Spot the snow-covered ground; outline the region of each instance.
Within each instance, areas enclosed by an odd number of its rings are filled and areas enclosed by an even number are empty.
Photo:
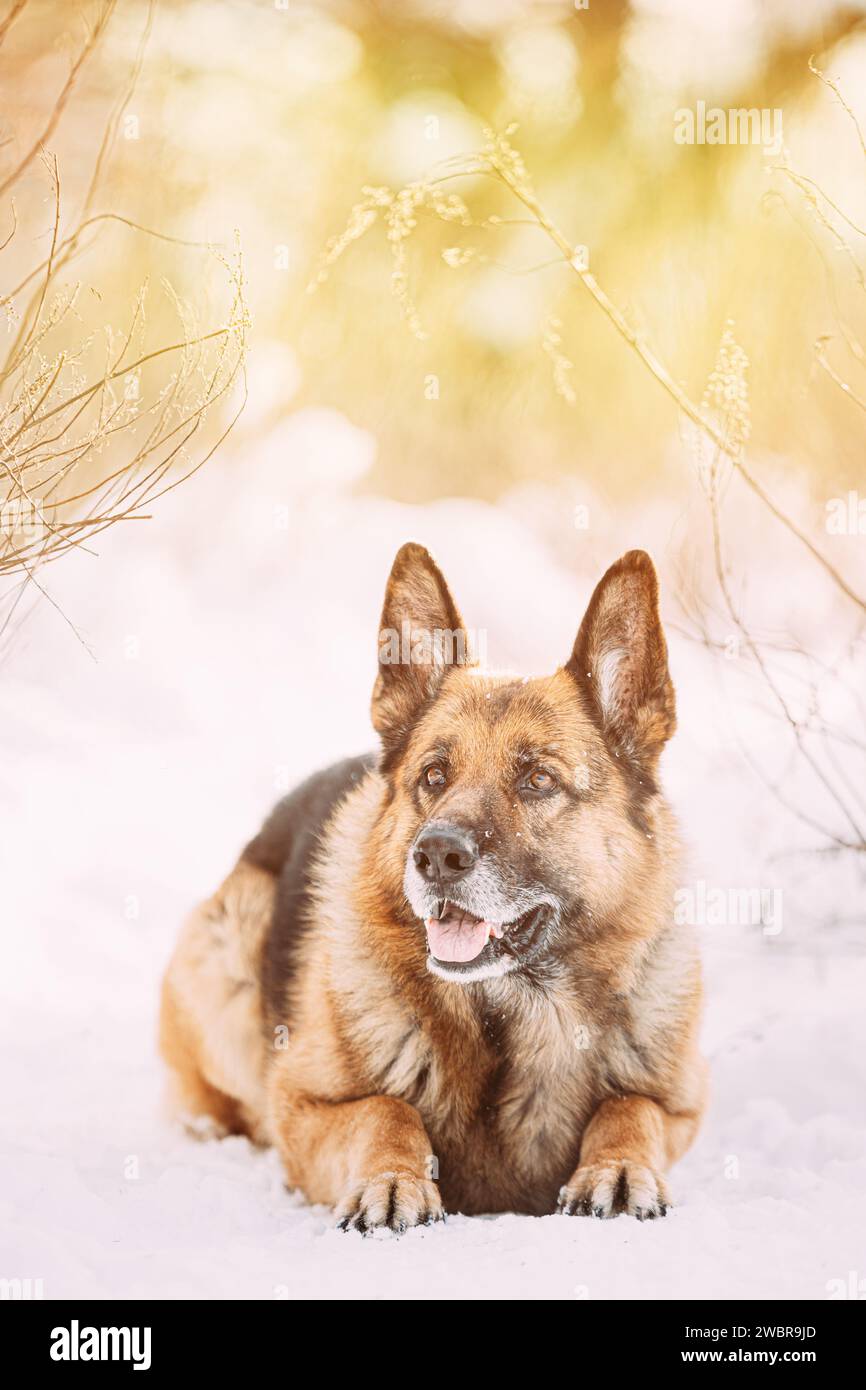
[[[75,555],[44,575],[50,591],[99,659],[93,660],[47,602],[22,623],[0,666],[3,926],[0,936],[0,1047],[5,1081],[0,1114],[0,1277],[42,1279],[45,1297],[267,1298],[292,1297],[593,1298],[767,1296],[822,1298],[866,1274],[866,964],[862,948],[862,883],[845,859],[805,853],[816,842],[756,777],[743,752],[744,740],[768,757],[784,731],[763,717],[737,669],[723,682],[717,657],[677,634],[670,556],[680,516],[596,512],[566,564],[567,527],[554,542],[542,495],[513,496],[498,507],[446,500],[421,510],[351,493],[351,480],[368,466],[373,442],[336,416],[301,412],[262,450],[215,463],[167,500],[149,528],[116,529],[99,540],[100,559]],[[160,1070],[154,1043],[157,984],[181,916],[215,885],[275,797],[317,765],[372,744],[367,714],[382,588],[394,550],[410,536],[429,544],[443,564],[470,627],[486,629],[490,662],[530,672],[565,659],[592,585],[610,560],[637,543],[652,549],[662,573],[682,726],[666,756],[666,780],[693,850],[687,883],[781,892],[782,928],[701,926],[707,974],[706,1049],[712,1060],[712,1103],[698,1143],[672,1174],[676,1207],[664,1223],[452,1215],[444,1226],[375,1240],[333,1231],[327,1213],[284,1191],[277,1158],[238,1139],[195,1143],[160,1115]],[[762,585],[780,565],[783,585],[792,581],[777,549],[762,547]],[[810,588],[813,628],[831,620]]]

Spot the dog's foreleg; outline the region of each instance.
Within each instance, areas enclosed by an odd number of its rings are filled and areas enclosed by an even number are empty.
[[[671,1114],[655,1101],[643,1096],[632,1095],[609,1099],[599,1105],[583,1134],[578,1167],[560,1192],[558,1207],[562,1213],[607,1217],[626,1212],[642,1220],[666,1215],[670,1200],[662,1174],[686,1149],[694,1136],[699,1120],[699,1113]]]
[[[418,1112],[409,1104],[393,1097],[375,1096],[353,1101],[338,1102],[293,1096],[277,1096],[272,1107],[273,1126],[289,1183],[302,1189],[310,1200],[333,1206],[339,1227],[364,1231],[384,1226],[397,1230],[442,1219],[443,1211],[437,1187],[432,1179],[431,1146]]]

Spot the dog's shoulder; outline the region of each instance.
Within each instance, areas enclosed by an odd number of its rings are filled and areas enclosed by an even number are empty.
[[[308,858],[330,816],[343,797],[375,767],[376,757],[373,753],[345,759],[313,774],[275,805],[259,831],[242,852],[242,859],[278,876],[288,864],[299,864]]]
[[[698,1040],[703,990],[698,942],[690,926],[670,922],[647,945],[631,988],[619,1001],[620,1006],[606,1035],[605,1079],[608,1087],[615,1093],[633,1091],[655,1096],[660,1102],[674,1109],[692,1106],[703,1085],[703,1069],[698,1063]]]
[[[372,774],[376,759],[373,754],[346,759],[314,774],[276,805],[260,830],[243,851],[241,861],[265,870],[277,878],[275,907],[262,954],[262,995],[264,1016],[267,1020],[285,1017],[287,992],[291,984],[301,946],[310,922],[310,898],[313,867],[326,827],[343,800]]]

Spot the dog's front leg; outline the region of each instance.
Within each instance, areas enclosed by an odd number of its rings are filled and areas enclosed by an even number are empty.
[[[698,1122],[696,1114],[671,1115],[656,1102],[643,1096],[624,1096],[602,1102],[589,1122],[581,1142],[579,1165],[569,1181],[560,1191],[558,1207],[562,1213],[606,1217],[627,1213],[643,1220],[666,1215],[670,1200],[662,1173],[690,1144]]]
[[[310,1200],[333,1206],[339,1227],[364,1231],[383,1226],[399,1231],[413,1225],[430,1224],[444,1217],[437,1185],[430,1178],[431,1146],[418,1112],[409,1104],[393,1097],[379,1096],[344,1102],[284,1095],[275,1104],[274,1128],[289,1183],[301,1188]]]

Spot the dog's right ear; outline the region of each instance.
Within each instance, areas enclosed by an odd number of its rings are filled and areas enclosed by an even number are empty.
[[[379,633],[378,672],[372,698],[372,721],[387,751],[401,742],[423,707],[435,694],[447,669],[453,665],[471,664],[468,637],[461,618],[441,572],[425,547],[411,542],[400,547],[387,583]]]

